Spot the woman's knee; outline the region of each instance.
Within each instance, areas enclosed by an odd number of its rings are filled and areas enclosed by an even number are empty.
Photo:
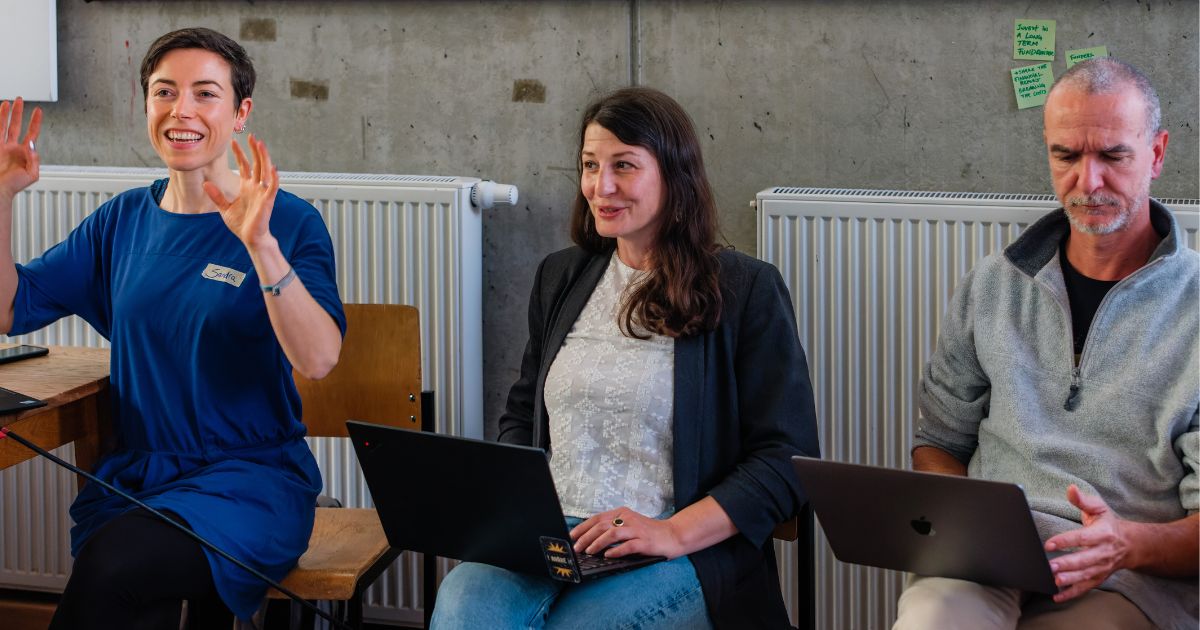
[[[432,619],[433,627],[442,629],[482,627],[481,624],[495,627],[536,628],[544,623],[546,612],[561,588],[551,580],[519,573],[485,564],[468,562],[455,567],[442,582],[439,588]]]
[[[86,543],[74,560],[70,579],[89,592],[119,593],[134,588],[140,580],[144,580],[149,568],[157,561],[153,558],[149,558],[136,546],[117,545],[98,537]]]
[[[644,629],[657,628],[706,628],[711,627],[703,592],[694,568],[689,559],[685,556],[670,561],[653,564],[631,571],[597,579],[569,588],[559,597],[550,613],[547,627]]]
[[[119,596],[123,593],[132,593],[143,599],[178,594],[206,593],[212,589],[207,559],[197,544],[175,529],[163,524],[142,511],[137,510],[116,517],[99,529],[84,545],[74,562],[71,581],[93,592]]]

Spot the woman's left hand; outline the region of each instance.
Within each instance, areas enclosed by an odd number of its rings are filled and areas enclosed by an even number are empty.
[[[576,552],[584,552],[595,555],[603,552],[604,556],[614,558],[635,554],[666,557],[672,559],[685,554],[679,535],[671,521],[650,518],[625,507],[621,507],[594,515],[573,528],[570,533]]]
[[[226,225],[251,251],[273,241],[269,228],[270,217],[279,185],[278,169],[273,165],[264,143],[251,134],[246,140],[255,162],[252,167],[244,153],[235,141],[232,146],[239,167],[240,183],[238,194],[234,199],[228,200],[217,186],[208,180],[204,184],[205,191],[217,206]]]

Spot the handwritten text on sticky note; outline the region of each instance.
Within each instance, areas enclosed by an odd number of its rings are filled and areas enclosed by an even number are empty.
[[[1085,60],[1096,57],[1108,57],[1107,46],[1099,46],[1084,49],[1070,50],[1066,51],[1067,61],[1067,67],[1069,68],[1078,63]]]
[[[1036,20],[1016,19],[1014,30],[1014,59],[1025,59],[1054,60],[1056,22],[1052,20]]]
[[[1049,61],[1044,63],[1012,69],[1011,73],[1018,109],[1024,109],[1044,105],[1050,88],[1054,80]]]

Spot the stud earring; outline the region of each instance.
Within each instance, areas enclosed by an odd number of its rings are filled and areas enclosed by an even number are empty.
[[[235,133],[240,134],[244,133],[246,130],[246,126],[243,122],[243,124],[235,128]]]

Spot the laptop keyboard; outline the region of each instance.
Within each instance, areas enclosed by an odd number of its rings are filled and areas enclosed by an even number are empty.
[[[629,563],[629,558],[609,558],[602,555],[595,555],[584,553],[577,553],[576,558],[581,572],[586,573],[593,571],[599,568]]]

